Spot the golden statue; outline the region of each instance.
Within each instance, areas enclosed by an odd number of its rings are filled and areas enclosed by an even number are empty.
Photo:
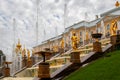
[[[53,51],[57,52],[58,50],[58,46],[53,46]]]
[[[120,6],[119,2],[117,1],[116,0],[115,6],[118,7]]]
[[[21,49],[21,46],[20,39],[18,39],[18,44],[15,46],[19,49]]]
[[[16,53],[23,51],[22,50],[21,46],[22,48],[22,46],[20,42],[20,39],[18,39],[18,43],[16,45],[16,50],[15,48]]]
[[[90,39],[89,38],[88,32],[86,32],[86,40]]]
[[[30,53],[29,49],[27,49],[28,61],[32,60],[30,58]]]
[[[116,35],[117,33],[117,27],[118,29],[117,25],[117,21],[112,21],[111,26],[111,35]]]
[[[64,49],[64,39],[62,39],[60,43],[62,49]]]
[[[77,43],[78,39],[75,33],[74,32],[71,38],[72,42],[72,47],[75,51],[77,48]]]

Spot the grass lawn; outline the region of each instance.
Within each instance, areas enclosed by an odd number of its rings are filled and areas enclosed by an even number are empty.
[[[117,51],[106,54],[106,56],[99,59],[90,63],[90,64],[82,68],[81,68],[75,72],[66,77],[64,80],[120,80],[120,50],[118,51]]]

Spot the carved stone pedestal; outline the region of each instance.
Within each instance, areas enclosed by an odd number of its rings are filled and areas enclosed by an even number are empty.
[[[40,53],[43,58],[43,62],[39,64],[38,76],[39,80],[51,80],[50,75],[50,70],[49,65],[50,67],[49,63],[45,62],[46,59],[47,61],[46,57],[50,58],[48,57],[51,56],[52,53],[49,51],[39,51],[41,52],[37,52],[34,54],[39,54],[40,56]]]
[[[50,67],[49,63],[43,62],[39,64],[39,68],[38,73],[39,80],[51,80],[50,77],[50,70],[49,65]]]
[[[120,35],[112,35],[110,38],[111,44],[113,45],[113,49],[118,48],[119,48],[120,44]]]
[[[5,77],[9,77],[10,75],[10,69],[8,65],[12,63],[13,62],[5,62],[6,66],[4,70],[4,75]]]
[[[10,68],[5,68],[4,72],[4,76],[7,77],[11,76],[10,75]]]
[[[70,61],[73,63],[81,63],[80,58],[80,52],[74,51],[71,53],[71,57]]]
[[[114,35],[110,37],[111,44],[114,45],[120,43],[120,35]]]
[[[25,56],[22,61],[22,68],[26,67],[27,65],[27,60]]]
[[[101,53],[102,52],[101,43],[99,42],[94,42],[93,45],[93,51]]]
[[[114,35],[110,37],[111,44],[114,45],[117,43],[117,35]]]

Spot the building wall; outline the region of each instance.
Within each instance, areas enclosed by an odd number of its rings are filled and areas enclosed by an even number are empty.
[[[107,17],[106,20],[104,21],[105,26],[104,27],[105,27],[105,34],[106,34],[106,37],[109,37],[111,35],[111,26],[112,26],[112,21],[117,21],[117,24],[120,21],[120,17],[112,18],[112,19],[107,20]],[[120,25],[117,25],[119,29]],[[108,36],[108,35],[110,35]]]
[[[119,26],[118,26],[120,30],[120,16],[116,17],[118,18],[114,18],[114,17],[110,19],[110,17],[105,17],[103,20],[104,25],[105,26],[101,27],[102,26],[101,22],[99,22],[95,24],[93,25],[95,26],[92,26],[86,27],[86,33],[85,31],[85,27],[83,26],[79,26],[79,28],[75,29],[74,30],[74,25],[72,26],[71,27],[66,33],[62,35],[62,38],[53,40],[48,43],[43,44],[35,48],[34,47],[35,51],[39,50],[37,51],[42,50],[45,48],[49,47],[50,45],[50,49],[53,49],[56,45],[58,48],[59,49],[61,45],[60,46],[60,42],[62,39],[63,38],[65,42],[65,46],[66,44],[69,48],[70,50],[71,46],[71,41],[72,33],[75,32],[77,37],[78,37],[78,42],[80,45],[78,46],[85,44],[86,42],[87,37],[88,39],[89,40],[87,41],[92,42],[92,38],[91,34],[93,33],[97,33],[96,32],[104,34],[104,29],[105,31],[105,37],[110,37],[111,32],[110,28],[111,30],[111,24],[113,20],[115,20],[119,21]],[[88,34],[87,36],[85,35]]]

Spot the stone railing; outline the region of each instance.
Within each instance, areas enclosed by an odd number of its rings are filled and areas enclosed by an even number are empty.
[[[14,77],[18,74],[26,69],[28,67],[25,67],[23,68],[12,75],[12,77]]]
[[[57,75],[57,74],[61,72],[67,68],[72,65],[72,63],[68,63],[64,65],[64,66],[57,70],[53,73],[51,74],[51,78],[52,78]]]
[[[97,55],[96,52],[92,52],[94,51],[90,52],[86,55],[86,56],[81,58],[80,61],[81,61],[81,65],[87,64],[84,62],[88,62],[88,63],[92,61],[92,57],[94,61],[95,56]],[[51,74],[51,78],[53,78],[65,70],[69,68],[69,66],[70,66],[74,63],[68,63],[66,64],[62,67],[57,70]],[[104,53],[110,49],[111,49],[112,45],[113,44],[109,44],[107,45],[103,48],[102,49],[103,54]],[[87,61],[90,59],[91,59],[91,61]],[[74,65],[73,67],[75,67]],[[99,56],[99,55],[98,54],[98,56]],[[78,66],[78,65],[77,64],[77,66]],[[79,67],[80,67],[80,66],[79,65]],[[64,73],[65,73],[65,72],[64,71]]]

